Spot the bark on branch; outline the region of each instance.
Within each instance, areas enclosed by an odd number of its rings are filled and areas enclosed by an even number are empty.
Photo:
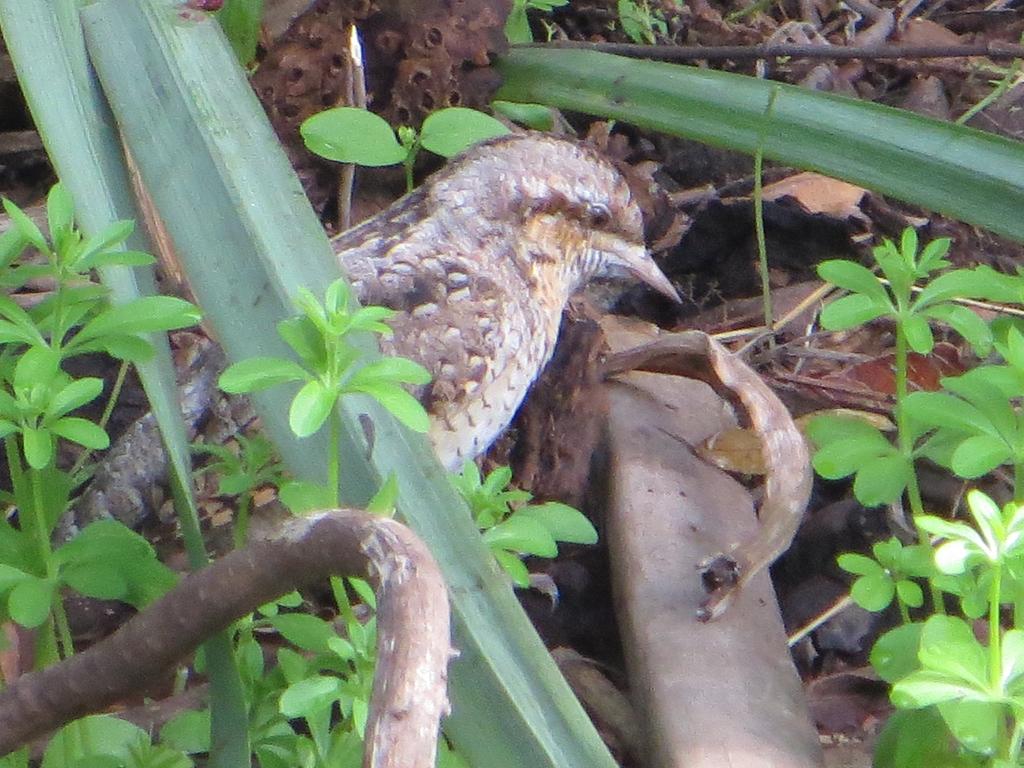
[[[439,720],[447,712],[446,679],[450,656],[449,611],[445,582],[425,545],[401,523],[353,510],[334,510],[291,521],[277,537],[229,554],[203,570],[187,576],[176,588],[146,609],[108,639],[53,667],[23,676],[0,693],[0,756],[71,720],[114,704],[178,662],[210,636],[270,600],[332,574],[369,578],[377,590],[378,657],[365,741],[364,766],[426,768],[434,763]]]

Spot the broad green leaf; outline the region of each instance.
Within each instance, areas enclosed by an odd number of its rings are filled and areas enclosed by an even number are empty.
[[[50,234],[55,246],[59,249],[73,227],[73,199],[63,184],[58,182],[49,191],[46,204],[47,212],[47,222]]]
[[[568,505],[557,502],[549,502],[542,504],[526,506],[515,514],[533,518],[547,529],[555,541],[582,544],[595,544],[598,540],[598,534],[590,520],[578,510]]]
[[[119,245],[129,237],[136,227],[134,221],[127,219],[112,222],[101,231],[85,241],[77,255],[78,260],[89,260],[97,254]]]
[[[332,706],[341,692],[342,682],[339,678],[319,675],[314,675],[289,686],[280,697],[279,706],[281,713],[288,717],[292,718],[309,716]]]
[[[23,448],[26,460],[33,469],[43,469],[49,465],[53,457],[53,439],[51,433],[47,430],[33,427],[23,426],[21,430]]]
[[[397,419],[408,428],[416,432],[425,433],[429,431],[430,425],[429,418],[422,404],[400,386],[383,382],[376,382],[363,384],[347,384],[346,389],[362,392],[371,396],[386,409]]]
[[[941,392],[913,392],[907,396],[904,405],[908,417],[923,423],[956,430],[968,434],[976,434],[983,431],[988,434],[999,434],[977,408],[959,398]]]
[[[0,234],[0,267],[7,267],[22,254],[27,244],[27,240],[21,236],[21,234],[16,227],[12,227],[2,234]]]
[[[818,275],[824,280],[853,293],[860,294],[868,297],[878,304],[886,303],[890,301],[889,295],[874,273],[865,267],[852,261],[841,259],[822,262],[817,269]]]
[[[103,391],[103,380],[95,377],[87,377],[73,381],[52,396],[45,412],[50,417],[62,416],[71,411],[94,400]]]
[[[550,107],[538,104],[527,104],[498,100],[493,100],[490,106],[496,113],[504,116],[514,122],[532,129],[540,131],[550,131],[554,128],[555,122],[553,111]]]
[[[947,675],[931,671],[918,671],[910,674],[894,684],[891,694],[891,700],[898,708],[918,708],[946,702],[969,700],[978,700],[982,695],[979,689]]]
[[[892,456],[883,456],[867,460],[858,471],[853,483],[853,493],[861,504],[871,507],[894,502],[900,498],[913,472],[913,466],[895,452]]]
[[[917,655],[923,623],[911,623],[899,626],[887,632],[877,639],[870,653],[870,663],[884,681],[892,683],[905,677],[913,671],[920,669],[920,663]]]
[[[501,122],[486,114],[477,110],[460,107],[449,107],[430,114],[424,121],[420,134],[420,140],[423,147],[444,157],[452,157],[475,143],[509,133],[509,129]]]
[[[912,710],[897,710],[887,720],[877,740],[872,758],[872,768],[908,768],[915,766],[934,768],[977,768],[976,761],[962,758],[955,753],[951,738],[944,721],[935,708]]]
[[[983,691],[987,685],[987,675],[988,659],[987,652],[979,643],[969,625],[963,619],[935,614],[927,620],[922,631],[918,655],[924,669],[956,679]]]
[[[346,383],[348,387],[355,388],[379,382],[394,382],[416,384],[427,384],[431,378],[430,372],[420,364],[406,358],[398,357],[385,357],[367,364],[355,372]]]
[[[279,494],[282,503],[294,514],[303,514],[317,510],[330,509],[338,504],[337,491],[321,484],[304,481],[294,481],[284,484],[281,488]]]
[[[317,617],[303,613],[290,613],[276,615],[266,620],[287,640],[301,649],[315,653],[324,653],[328,651],[328,641],[337,634],[331,624]]]
[[[60,578],[63,582],[84,596],[107,600],[123,600],[128,592],[128,585],[121,570],[115,562],[95,560],[88,562],[74,563],[61,570]]]
[[[301,438],[311,435],[318,431],[327,419],[337,401],[338,392],[327,389],[320,380],[314,379],[309,381],[301,388],[292,401],[289,413],[289,423],[295,435]]]
[[[879,573],[880,574],[862,576],[853,583],[850,592],[850,596],[860,607],[872,612],[879,612],[883,610],[891,603],[895,593],[895,586],[893,581],[887,574]]]
[[[79,763],[68,765],[67,756],[76,754],[83,744],[88,744],[90,753],[97,756],[109,756],[117,759],[117,764],[126,765],[129,759],[131,747],[141,740],[148,742],[148,735],[139,727],[125,720],[112,715],[92,715],[64,726],[49,742],[44,754],[41,768],[72,768]]]
[[[942,304],[929,307],[923,311],[922,315],[946,323],[967,340],[978,355],[983,357],[988,354],[992,347],[992,335],[988,324],[978,315],[968,307],[955,304]]]
[[[883,571],[882,566],[874,559],[858,553],[842,553],[837,558],[837,563],[841,569],[850,573],[863,576],[876,575]]]
[[[526,566],[522,561],[519,555],[502,549],[491,550],[495,559],[501,567],[508,575],[516,586],[527,589],[530,585],[530,576],[529,571]]]
[[[278,323],[277,330],[280,335],[309,369],[318,371],[323,370],[326,364],[326,354],[323,336],[306,315],[287,319]]]
[[[19,208],[8,199],[2,198],[2,204],[4,209],[21,236],[25,240],[42,253],[49,253],[48,243],[36,224]]]
[[[933,270],[947,266],[948,262],[944,258],[947,254],[950,248],[952,240],[948,237],[937,238],[929,242],[922,251],[918,259],[919,269],[923,272],[929,272]]]
[[[897,594],[902,602],[908,606],[913,608],[920,607],[924,601],[924,596],[921,586],[915,582],[905,579],[901,579],[895,584]]]
[[[971,751],[985,755],[992,755],[1000,746],[1004,720],[1008,714],[1008,707],[1001,702],[989,701],[957,701],[938,704],[938,709],[950,730],[959,743]]]
[[[155,263],[155,258],[150,254],[142,251],[128,250],[115,250],[111,251],[102,251],[81,259],[76,264],[77,270],[84,272],[106,267],[117,266],[143,266]]]
[[[890,306],[869,296],[858,294],[852,294],[832,301],[823,308],[821,315],[821,322],[823,327],[829,330],[844,330],[862,325],[868,322],[891,312]]]
[[[934,338],[930,327],[925,317],[918,314],[910,314],[903,319],[903,326],[909,348],[919,354],[926,355],[930,353],[934,344]]]
[[[1010,690],[1024,675],[1024,631],[1017,629],[1011,629],[1004,634],[1001,648],[1002,656],[1002,672],[1001,677],[1004,687],[1009,691],[1010,695],[1018,696],[1023,692]]]
[[[52,433],[93,450],[103,450],[109,447],[110,442],[107,434],[102,428],[88,420],[75,417],[62,417],[47,426]]]
[[[284,383],[308,379],[309,375],[303,368],[293,361],[269,357],[254,357],[236,363],[227,368],[219,378],[218,385],[224,391],[233,394],[256,392]]]
[[[987,273],[971,269],[958,269],[938,276],[928,282],[917,295],[913,302],[913,307],[918,311],[928,306],[958,298],[983,298],[992,284]]]
[[[1012,453],[1010,448],[1002,438],[989,435],[976,435],[967,438],[955,449],[952,456],[951,467],[955,473],[961,477],[969,479],[980,477],[1012,459]]]
[[[15,584],[8,594],[8,612],[11,618],[20,625],[26,628],[40,627],[49,617],[55,594],[55,584],[47,579],[39,578],[26,578]]]
[[[27,390],[37,385],[44,385],[48,387],[57,379],[60,362],[60,354],[48,347],[32,347],[24,352],[19,358],[14,370],[13,383],[15,390]]]
[[[76,336],[76,340],[84,341],[108,334],[122,334],[145,333],[179,329],[196,325],[201,319],[201,314],[195,306],[189,302],[171,296],[147,296],[122,304],[116,305],[105,311],[84,326]]]
[[[550,558],[558,554],[557,543],[545,527],[532,518],[515,514],[504,521],[484,531],[483,536],[485,542],[492,548],[498,548]]]
[[[384,119],[366,110],[349,107],[339,107],[321,112],[305,120],[300,127],[300,132],[308,149],[330,160],[376,167],[396,164],[405,161],[407,152],[397,141],[393,130]]]
[[[115,358],[136,364],[149,362],[152,358],[154,353],[153,347],[148,340],[140,336],[121,334],[108,334],[86,343],[76,348],[75,352],[98,351],[103,351]]]

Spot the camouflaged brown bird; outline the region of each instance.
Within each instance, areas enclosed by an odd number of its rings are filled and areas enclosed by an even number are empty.
[[[624,177],[611,161],[586,145],[541,134],[511,134],[473,146],[393,206],[337,237],[333,244],[362,304],[384,305],[400,313],[389,322],[395,334],[382,340],[382,352],[411,358],[429,369],[434,380],[417,393],[431,417],[430,438],[441,462],[450,469],[485,450],[510,422],[535,379],[551,357],[568,297],[597,275],[631,275],[677,301],[676,291],[648,254],[644,244],[642,214]]]

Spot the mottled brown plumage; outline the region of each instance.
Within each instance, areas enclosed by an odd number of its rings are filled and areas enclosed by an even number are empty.
[[[441,462],[451,468],[485,450],[510,421],[534,380],[552,355],[563,310],[571,294],[597,274],[629,273],[674,298],[676,292],[645,251],[641,215],[624,178],[612,163],[587,146],[543,135],[508,135],[473,147],[388,209],[335,239],[335,248],[362,304],[380,304],[399,311],[392,324],[395,336],[382,342],[383,352],[412,358],[430,369],[434,381],[419,394],[433,421],[430,436]]]

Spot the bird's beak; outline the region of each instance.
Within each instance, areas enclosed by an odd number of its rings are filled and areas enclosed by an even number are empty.
[[[659,268],[649,254],[644,246],[627,242],[617,237],[605,235],[599,239],[615,242],[593,242],[595,246],[606,254],[608,267],[617,268],[626,272],[677,303],[682,303],[677,291],[669,280]]]

